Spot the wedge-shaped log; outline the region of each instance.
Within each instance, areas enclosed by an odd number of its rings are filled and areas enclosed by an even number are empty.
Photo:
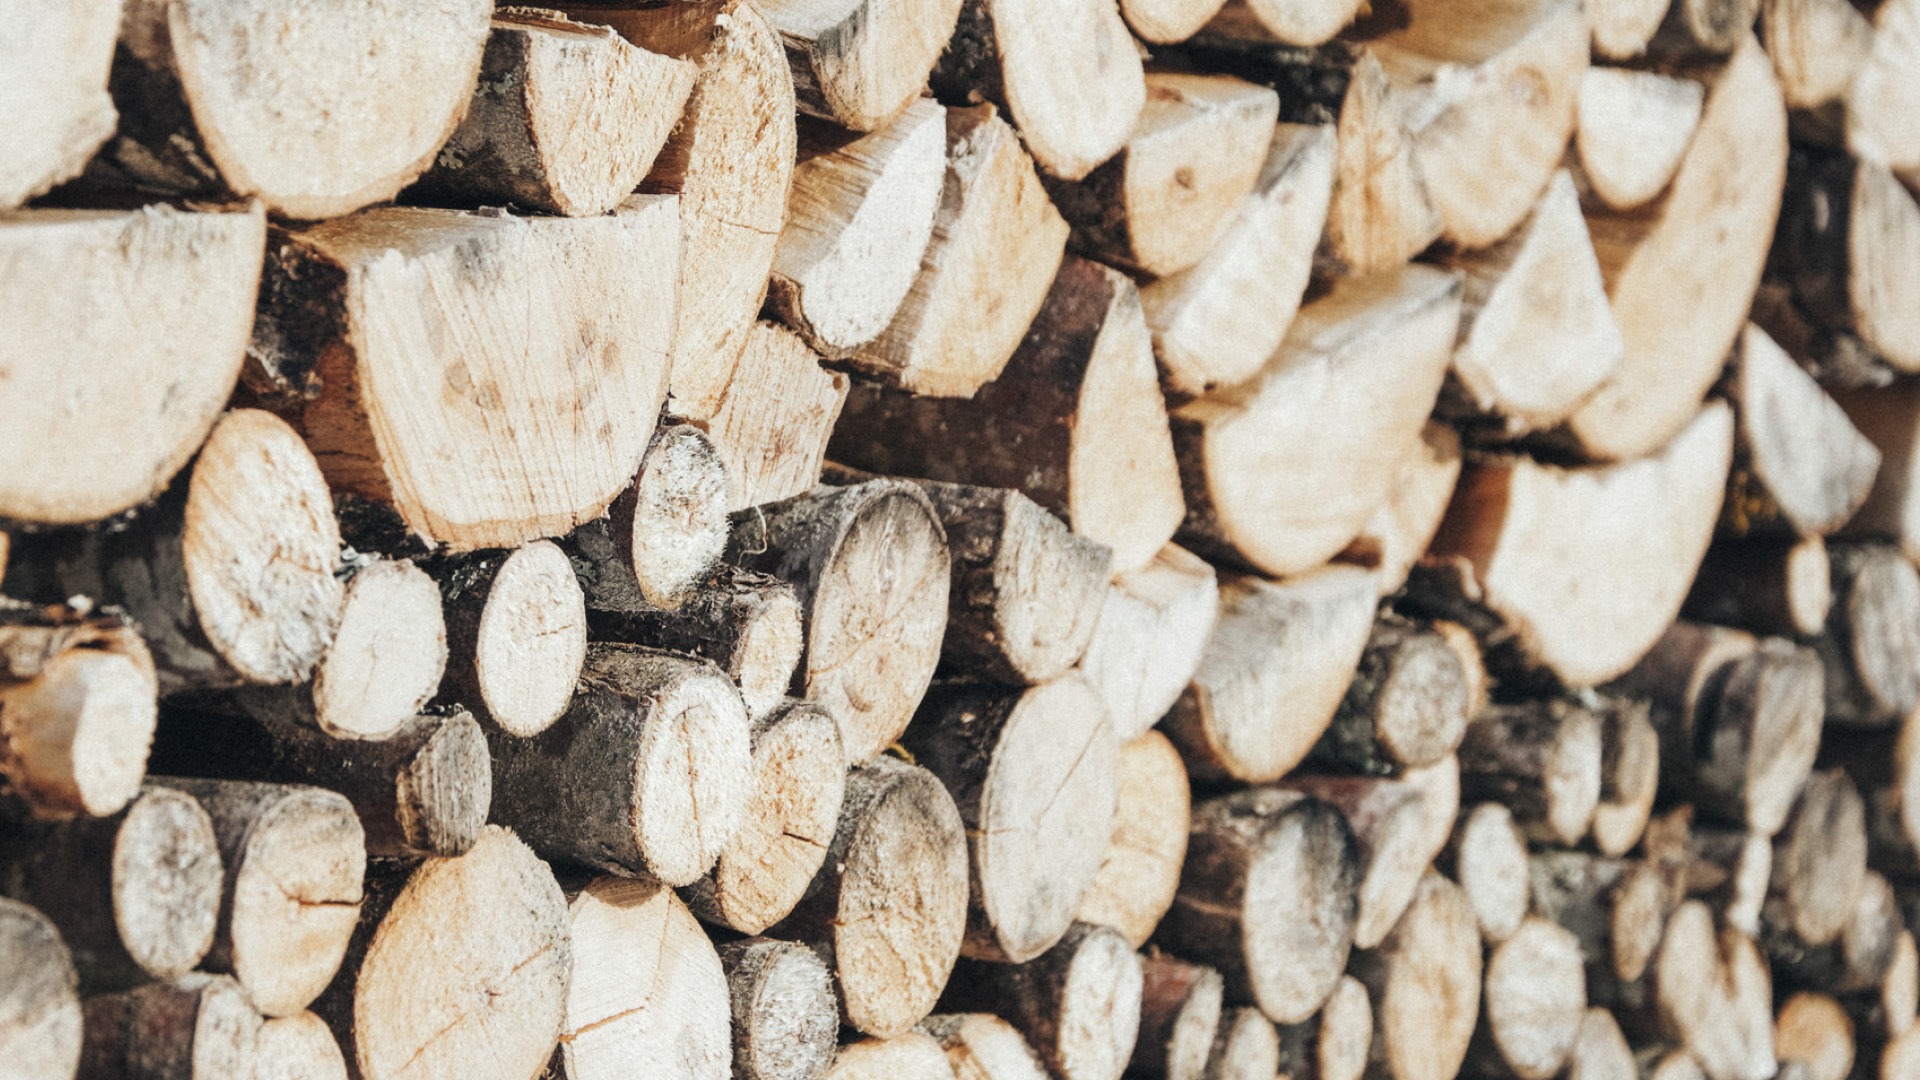
[[[1153,727],[1181,695],[1200,664],[1219,613],[1218,576],[1211,565],[1175,545],[1168,545],[1145,566],[1115,575],[1079,669],[1102,699],[1117,735],[1123,740],[1137,737]]]
[[[1867,878],[1867,841],[1864,805],[1856,786],[1845,773],[1837,769],[1815,773],[1807,783],[1779,835],[1775,837],[1769,894],[1763,917],[1769,928],[1791,934],[1806,946],[1821,946],[1839,938],[1846,928]]]
[[[1907,0],[1881,4],[1874,13],[1872,44],[1860,68],[1847,88],[1846,146],[1849,152],[1860,159],[1880,162],[1907,174],[1920,165],[1920,127],[1906,103],[1911,102],[1916,86],[1916,57],[1920,57],[1920,5]]]
[[[878,0],[833,0],[825,5],[809,0],[769,0],[758,5],[785,45],[800,111],[855,131],[876,131],[900,114],[923,89],[930,73],[952,35],[961,6],[960,0],[915,0],[904,4]]]
[[[1180,406],[1170,416],[1188,512],[1180,535],[1189,546],[1278,576],[1310,569],[1345,548],[1389,495],[1402,462],[1411,456],[1436,400],[1452,349],[1460,307],[1460,285],[1457,276],[1425,266],[1342,282],[1327,295],[1303,307],[1285,342],[1252,381]]]
[[[1582,179],[1588,191],[1610,210],[1627,211],[1644,205],[1659,196],[1671,182],[1701,119],[1706,93],[1698,82],[1657,73],[1597,66],[1589,69],[1582,78],[1575,136]]]
[[[1006,109],[1038,164],[1053,176],[1078,181],[1123,147],[1141,113],[1146,95],[1141,59],[1114,0],[1070,0],[1062,6],[1049,0],[965,0],[954,35],[932,76],[935,91],[953,104],[988,99]]]
[[[1401,461],[1384,502],[1368,518],[1357,537],[1336,557],[1334,561],[1373,568],[1378,590],[1382,598],[1399,592],[1431,544],[1444,519],[1462,469],[1463,462],[1461,441],[1456,429],[1446,424],[1429,420],[1411,452]]]
[[[1121,745],[1117,770],[1117,797],[1113,828],[1102,865],[1076,915],[1078,921],[1113,926],[1137,948],[1144,946],[1175,900],[1191,824],[1191,795],[1186,771],[1178,753],[1164,735],[1151,730]]]
[[[0,406],[10,418],[1,448],[16,465],[0,483],[0,518],[43,524],[77,524],[109,517],[158,497],[207,437],[232,391],[243,357],[265,235],[264,218],[257,206],[218,212],[185,211],[158,206],[133,211],[39,210],[0,216],[0,299],[13,326],[0,350],[0,366],[11,373],[0,393]]]
[[[876,472],[1017,489],[1066,519],[1074,531],[1111,548],[1116,572],[1147,564],[1172,536],[1181,512],[1178,475],[1138,292],[1124,275],[1089,261],[1072,257],[1064,262],[1043,308],[1000,377],[967,399],[931,398],[865,385],[854,387],[828,450],[834,460]]]
[[[123,0],[99,0],[78,4],[44,0],[15,14],[23,26],[34,26],[37,32],[9,39],[1,64],[22,77],[0,137],[11,149],[5,164],[0,167],[0,208],[10,209],[77,175],[116,128],[117,115],[107,91]],[[37,1061],[28,1071],[49,1066]]]
[[[1727,377],[1728,396],[1737,409],[1736,452],[1722,524],[1735,533],[1771,532],[1792,535],[1825,535],[1843,526],[1869,497],[1881,459],[1880,451],[1848,420],[1846,413],[1760,328],[1750,323],[1743,332],[1739,350]],[[1916,226],[1920,228],[1920,208],[1916,208]]]
[[[729,511],[779,501],[807,492],[820,480],[827,444],[851,385],[848,375],[820,368],[819,358],[796,333],[762,321],[749,333],[732,380],[706,430],[726,468]]]
[[[414,208],[384,208],[277,236],[253,346],[257,380],[307,438],[334,487],[392,506],[415,534],[457,550],[509,546],[567,531],[601,514],[637,472],[662,403],[671,353],[678,226],[674,199],[644,198],[611,216],[587,219],[518,219]],[[552,302],[528,306],[528,289]]]
[[[1631,61],[1644,55],[1663,21],[1670,5],[1660,0],[1596,0],[1589,7],[1589,19],[1592,25],[1593,50],[1595,58],[1618,62]]]
[[[1871,52],[1875,37],[1869,17],[1850,4],[1824,0],[1766,0],[1761,7],[1761,31],[1797,129],[1816,134],[1822,143],[1835,143],[1844,138],[1843,121],[1847,91]]]
[[[537,211],[585,217],[609,212],[631,194],[648,172],[682,113],[695,79],[694,64],[637,48],[609,28],[573,22],[561,14],[509,7],[495,13],[470,107],[412,194],[466,205],[505,202]]]
[[[121,124],[104,157],[128,179],[142,186],[195,194],[255,196],[280,215],[307,220],[339,216],[391,198],[427,169],[468,108],[487,37],[492,6],[484,0],[370,6],[345,14],[322,8],[285,9],[276,4],[171,0],[128,5],[111,85]]]

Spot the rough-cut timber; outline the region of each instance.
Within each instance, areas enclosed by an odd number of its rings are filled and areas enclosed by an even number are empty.
[[[1281,1063],[1281,1047],[1278,1029],[1257,1009],[1249,1007],[1234,1008],[1219,1029],[1207,1065],[1206,1080],[1253,1080],[1275,1074]]]
[[[966,929],[968,905],[968,840],[953,798],[933,774],[887,755],[849,772],[839,823],[822,866],[793,915],[773,930],[774,937],[807,941],[825,949],[835,972],[843,1022],[862,1033],[887,1038],[904,1034],[931,1012],[957,960]]]
[[[243,988],[230,977],[194,973],[175,981],[90,997],[85,1004],[85,1041],[77,1075],[82,1080],[213,1080],[220,1077],[254,1077],[262,1021]]]
[[[391,506],[414,534],[457,550],[507,546],[565,532],[603,512],[639,468],[663,398],[672,343],[677,234],[675,200],[642,197],[611,216],[586,219],[516,218],[417,208],[383,208],[276,236],[252,348],[249,384],[302,430],[333,487]],[[528,305],[529,291],[551,301]]]
[[[740,829],[721,850],[713,870],[681,894],[697,914],[743,933],[756,934],[787,916],[799,901],[823,863],[840,815],[846,784],[845,760],[833,716],[807,702],[788,701],[755,721],[752,731],[752,789]]]
[[[1447,632],[1388,615],[1376,620],[1356,675],[1312,755],[1313,761],[1346,772],[1386,775],[1435,764],[1456,749],[1471,715],[1480,707],[1478,689],[1485,675],[1468,669],[1467,657],[1449,641]]]
[[[1878,545],[1834,545],[1829,548],[1834,599],[1825,634],[1815,642],[1825,670],[1827,723],[1857,727],[1887,727],[1901,723],[1920,700],[1920,574],[1892,548]]]
[[[1143,979],[1141,958],[1117,932],[1109,928],[1077,923],[1054,947],[1021,965],[965,961],[955,972],[942,1003],[996,1009],[1021,1031],[1051,1072],[1062,1080],[1119,1080],[1133,1052],[1141,1023]]]
[[[256,1040],[253,1077],[257,1080],[349,1080],[349,1072],[338,1041],[324,1022],[309,1011],[287,1017],[266,1019],[261,1025]]]
[[[1837,939],[1845,930],[1866,879],[1867,842],[1863,804],[1855,784],[1839,769],[1815,773],[1809,780],[1780,834],[1776,836],[1765,922],[1794,934],[1805,946],[1820,946]]]
[[[681,114],[694,83],[695,65],[635,47],[609,28],[573,22],[562,15],[528,8],[506,8],[495,12],[469,109],[411,194],[461,205],[509,203],[532,210],[585,218],[608,212],[632,193],[651,168]]]
[[[339,966],[359,916],[366,857],[363,829],[345,797],[323,789],[272,784],[168,778],[158,782],[196,798],[211,818],[225,876],[218,931],[203,967],[235,976],[256,1009],[270,1017],[299,1015],[326,988]]]
[[[1141,285],[1141,297],[1165,384],[1176,393],[1202,394],[1252,377],[1281,344],[1309,282],[1314,251],[1325,225],[1332,188],[1336,145],[1332,125],[1283,124],[1269,127],[1270,140],[1252,188],[1222,222],[1218,235],[1193,266]]]
[[[785,45],[799,110],[857,132],[876,131],[907,109],[926,84],[927,77],[952,34],[961,5],[960,0],[913,0],[903,3],[874,0],[766,0],[758,5]]]
[[[681,255],[677,267],[677,301],[670,306],[663,297],[649,301],[657,309],[678,308],[678,329],[670,333],[672,413],[697,423],[709,419],[717,408],[766,293],[768,273],[785,219],[795,155],[794,85],[779,34],[755,5],[745,0],[702,0],[661,6],[621,3],[611,8],[561,4],[582,20],[607,24],[635,44],[650,51],[694,63],[698,71],[689,103],[640,190],[678,195]],[[657,255],[635,257],[660,268]]]
[[[1722,539],[1709,548],[1681,610],[1684,618],[1744,629],[1754,633],[1794,637],[1818,636],[1830,613],[1833,600],[1829,554],[1823,537],[1812,536],[1790,541],[1783,538],[1761,538],[1745,541]]]
[[[1579,940],[1571,931],[1538,916],[1527,919],[1517,932],[1489,952],[1484,974],[1485,1013],[1471,1062],[1482,1075],[1509,1075],[1526,1080],[1549,1080],[1560,1073],[1575,1049],[1587,1011],[1585,977]]]
[[[530,737],[548,727],[563,713],[578,678],[587,643],[587,618],[581,586],[567,557],[557,546],[543,539],[510,551],[496,551],[430,564],[443,600],[448,656],[439,696],[457,702],[511,734]]]
[[[846,374],[821,368],[818,357],[795,332],[761,321],[748,334],[732,380],[706,430],[727,471],[729,511],[790,498],[810,490],[820,479],[827,443],[852,383]]]
[[[1596,712],[1565,698],[1488,708],[1469,724],[1459,751],[1463,795],[1470,800],[1495,800],[1509,807],[1517,823],[1534,839],[1572,846],[1587,832],[1602,793],[1604,751],[1601,720]]]
[[[1351,970],[1369,991],[1375,1025],[1369,1056],[1369,1074],[1395,1080],[1443,1080],[1458,1074],[1478,1019],[1483,967],[1479,933],[1471,907],[1458,886],[1437,874],[1429,874],[1422,882],[1406,914],[1377,950],[1355,954]]]
[[[492,820],[509,827],[547,858],[628,875],[648,875],[672,886],[689,885],[707,872],[739,829],[754,786],[748,718],[738,690],[710,663],[661,651],[614,644],[589,645],[580,684],[565,715],[544,733],[527,739],[489,731],[494,764]]]
[[[214,829],[206,811],[190,796],[171,789],[148,787],[121,812],[106,818],[80,818],[55,824],[10,823],[0,847],[0,893],[37,908],[52,920],[70,949],[85,992],[111,991],[183,975],[199,963],[212,944],[222,900],[222,864]]]
[[[1659,196],[1673,179],[1701,118],[1706,93],[1698,82],[1652,72],[1594,66],[1582,76],[1574,140],[1585,188],[1611,211],[1627,211],[1645,205]]]
[[[189,211],[158,205],[137,210],[37,210],[0,214],[0,303],[9,313],[10,330],[0,348],[0,408],[9,418],[0,448],[14,465],[0,481],[0,518],[44,524],[81,524],[114,515],[158,497],[208,436],[239,374],[258,283],[266,223],[257,205],[221,211]],[[8,168],[29,148],[8,135]],[[66,18],[79,19],[81,10],[108,8],[97,2],[73,5]],[[14,68],[23,78],[60,72],[29,67]],[[41,41],[42,26],[25,38]]]
[[[55,925],[36,909],[16,901],[0,899],[0,966],[11,974],[0,995],[0,1051],[19,1080],[65,1080],[72,1077],[82,1047],[82,1007],[72,958]]]
[[[1656,206],[1635,214],[1589,213],[1589,227],[1626,348],[1622,370],[1571,417],[1567,430],[1583,451],[1598,458],[1627,459],[1652,452],[1681,433],[1695,417],[1701,397],[1713,383],[1745,319],[1765,261],[1772,223],[1778,213],[1786,163],[1785,112],[1770,63],[1750,33],[1743,30],[1739,47],[1711,85],[1701,119],[1667,193]]]
[[[1335,990],[1351,950],[1360,867],[1358,846],[1344,818],[1331,806],[1293,792],[1253,787],[1197,806],[1178,896],[1157,937],[1170,950],[1221,969],[1234,1000],[1251,1000],[1275,1023],[1300,1023],[1313,1015]]]
[[[811,493],[747,512],[732,541],[739,562],[793,583],[803,608],[806,645],[795,689],[830,712],[840,725],[842,745],[851,764],[869,761],[904,732],[935,671],[947,618],[950,566],[944,534],[928,498],[917,486],[898,480],[882,480],[842,487],[819,487]]]
[[[799,127],[799,150],[787,220],[776,251],[767,304],[820,355],[844,359],[877,337],[892,321],[915,281],[931,237],[946,172],[945,108],[929,99],[915,99],[902,113],[871,134],[858,136],[823,122],[806,122]],[[881,18],[903,17],[897,10]]]
[[[1216,572],[1210,564],[1175,545],[1168,545],[1143,567],[1115,574],[1080,666],[1083,675],[1101,697],[1118,737],[1124,740],[1139,736],[1154,726],[1180,696],[1198,668],[1219,614],[1219,593]]]
[[[156,680],[150,652],[129,620],[116,612],[94,613],[71,607],[0,603],[0,775],[9,791],[43,818],[117,813],[139,791],[156,722]]]
[[[1187,511],[1180,535],[1190,547],[1276,575],[1297,573],[1322,563],[1345,547],[1386,499],[1437,398],[1454,343],[1461,293],[1458,277],[1429,267],[1415,267],[1365,278],[1341,280],[1328,294],[1302,308],[1282,345],[1253,380],[1175,408],[1170,417]]]
[[[934,91],[955,105],[987,99],[1006,109],[1040,167],[1058,178],[1078,181],[1123,147],[1141,114],[1146,95],[1141,57],[1113,0],[964,0],[953,37],[933,74]]]
[[[839,1022],[831,974],[820,957],[805,945],[762,938],[751,938],[721,946],[720,955],[727,974],[732,1017],[734,1075],[758,1080],[816,1080],[826,1074],[834,1059]]]
[[[943,1079],[949,1077],[971,1080],[1042,1080],[1049,1075],[1046,1067],[1022,1033],[999,1016],[989,1013],[948,1013],[931,1016],[920,1025],[919,1031],[937,1041],[936,1046],[944,1048]]]
[[[283,216],[310,220],[342,215],[391,198],[426,170],[467,109],[485,46],[492,6],[484,0],[449,0],[428,4],[384,1],[342,13],[329,8],[212,0],[129,3],[110,84],[121,122],[103,157],[124,178],[140,185],[192,194],[254,196]]]
[[[922,1031],[911,1031],[895,1037],[858,1039],[839,1047],[829,1070],[824,1074],[827,1080],[953,1080],[955,1073],[940,1042]],[[928,1019],[928,1025],[933,1026],[944,1018]]]
[[[1218,971],[1156,951],[1143,955],[1140,1027],[1129,1066],[1132,1071],[1166,1080],[1202,1080],[1222,1017],[1224,983]]]
[[[80,173],[96,149],[112,134],[118,118],[107,90],[123,0],[94,0],[84,3],[47,0],[13,13],[11,17],[36,31],[9,37],[0,56],[0,65],[16,75],[10,87],[11,106],[0,130],[0,141],[11,147],[6,163],[0,166],[0,209],[11,209]],[[26,1066],[28,1075],[48,1066],[38,1060]]]
[[[1148,75],[1145,106],[1130,137],[1120,151],[1078,181],[1059,181],[1047,185],[1056,205],[1072,227],[1075,249],[1153,277],[1189,269],[1204,256],[1241,200],[1252,191],[1261,171],[1263,150],[1272,141],[1279,108],[1277,95],[1270,89],[1225,76],[1165,72]]]
[[[1076,915],[1079,921],[1110,926],[1120,931],[1137,949],[1145,944],[1174,901],[1187,848],[1191,809],[1187,773],[1177,751],[1162,733],[1150,731],[1122,744],[1117,769],[1117,798],[1113,828],[1104,860]]]
[[[567,540],[591,608],[617,610],[676,609],[691,589],[706,579],[723,552],[728,536],[727,498],[729,485],[725,464],[712,440],[695,426],[679,424],[657,430],[631,484],[614,499],[604,520],[586,523]]]
[[[1000,374],[1045,300],[1064,251],[1069,229],[1046,195],[1032,161],[1016,133],[991,106],[947,109],[946,168],[932,233],[913,284],[888,328],[847,360],[848,365],[866,375],[920,394],[967,397]]]
[[[569,892],[565,931],[573,959],[558,1043],[547,1073],[559,1080],[583,1080],[622,1075],[671,1075],[689,1080],[727,1080],[732,1036],[728,982],[719,956],[700,926],[671,890],[650,882],[600,876]]]

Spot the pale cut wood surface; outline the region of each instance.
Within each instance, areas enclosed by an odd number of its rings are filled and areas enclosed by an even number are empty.
[[[1113,829],[1100,869],[1075,915],[1079,921],[1110,926],[1120,931],[1137,949],[1145,944],[1174,901],[1187,846],[1192,801],[1185,768],[1172,744],[1161,733],[1150,731],[1121,745],[1117,770],[1117,797]]]
[[[73,1076],[82,1048],[82,1005],[72,958],[55,925],[36,909],[13,900],[0,900],[0,962],[12,975],[0,997],[0,1050],[20,1080],[63,1080]]]
[[[1120,0],[1121,13],[1136,36],[1150,44],[1172,44],[1189,38],[1207,23],[1222,7],[1222,0]]]
[[[1583,75],[1580,87],[1575,138],[1583,180],[1604,205],[1615,210],[1631,210],[1655,199],[1673,179],[1701,118],[1706,94],[1699,83],[1652,72],[1594,66]]]
[[[439,697],[456,700],[514,735],[531,736],[550,726],[564,711],[578,677],[587,645],[587,614],[581,585],[563,550],[548,541],[536,541],[516,549],[433,565],[444,605],[448,659]]]
[[[11,209],[80,173],[95,150],[113,134],[118,117],[107,91],[123,0],[89,0],[80,4],[51,0],[11,13],[10,18],[35,31],[8,37],[0,67],[7,72],[7,85],[0,95],[12,103],[0,132],[0,141],[11,147],[6,163],[0,166],[0,208]]]
[[[1314,46],[1328,41],[1351,21],[1362,6],[1354,0],[1335,0],[1331,3],[1313,3],[1300,0],[1228,0],[1213,19],[1200,33],[1246,38],[1269,38],[1284,44],[1298,46]]]
[[[734,1075],[759,1080],[817,1080],[828,1072],[835,1058],[839,1021],[831,974],[821,957],[805,945],[763,938],[750,938],[720,946],[720,955],[727,975],[732,1016]]]
[[[1219,613],[1218,578],[1213,566],[1176,545],[1167,545],[1144,567],[1115,574],[1080,666],[1081,673],[1101,697],[1117,735],[1124,740],[1141,735],[1154,726],[1179,697],[1199,666]]]
[[[191,973],[172,983],[155,983],[128,991],[94,996],[86,1000],[85,1041],[77,1075],[83,1080],[115,1080],[124,1076],[156,1080],[200,1080],[204,1078],[254,1075],[262,1021],[243,990],[231,977]]]
[[[789,61],[799,110],[855,131],[876,131],[901,112],[926,84],[928,76],[953,33],[962,0],[767,0],[759,5],[770,25],[780,34]]]

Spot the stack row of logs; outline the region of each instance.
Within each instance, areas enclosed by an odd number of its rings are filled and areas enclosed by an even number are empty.
[[[586,1080],[630,1076],[724,1080],[1916,1080],[1920,1059],[1920,0],[578,0],[552,12],[467,0],[24,0],[0,35],[0,1075],[38,1080]]]

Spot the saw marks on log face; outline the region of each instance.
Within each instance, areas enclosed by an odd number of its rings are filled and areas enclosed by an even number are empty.
[[[74,524],[97,520],[141,504],[158,495],[203,442],[232,391],[245,349],[265,235],[265,218],[256,206],[236,212],[200,213],[153,206],[135,211],[47,210],[0,214],[0,299],[8,313],[9,331],[0,343],[0,408],[9,418],[0,446],[11,465],[0,478],[0,517],[47,524]],[[23,147],[7,138],[9,164]]]
[[[472,656],[475,679],[488,716],[510,732],[522,735],[536,734],[550,725],[565,709],[584,659],[587,644],[586,615],[582,590],[566,555],[551,542],[539,541],[511,553],[499,567],[480,614]]]
[[[761,321],[751,331],[720,407],[706,429],[728,471],[728,510],[738,510],[803,494],[820,480],[828,439],[852,384],[847,374],[822,369],[817,356],[795,332]]]
[[[448,654],[440,592],[433,580],[410,560],[379,560],[359,570],[348,584],[337,633],[315,672],[312,691],[315,718],[324,731],[343,738],[379,738],[388,736],[410,721],[439,687]]]
[[[8,72],[8,109],[0,124],[0,144],[10,148],[5,162],[0,165],[0,209],[12,208],[79,174],[95,150],[113,133],[117,116],[107,92],[108,76],[118,34],[122,0],[37,0],[10,13],[9,20],[32,31],[12,34],[0,48],[0,69]]]

